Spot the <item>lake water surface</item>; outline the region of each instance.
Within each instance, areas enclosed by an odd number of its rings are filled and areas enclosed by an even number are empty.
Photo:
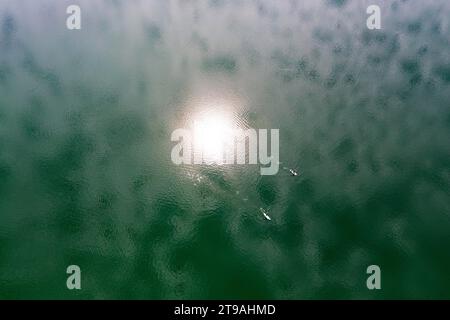
[[[78,0],[82,13],[82,30],[69,31],[66,27],[66,9],[73,1],[0,0],[0,298],[191,299],[251,298],[298,299],[323,298],[450,298],[450,2],[446,0],[381,1],[335,0],[272,1],[266,0],[155,1]],[[225,113],[236,128],[279,128],[281,172],[274,176],[260,176],[259,165],[174,165],[171,159],[171,133],[208,113]],[[82,269],[82,291],[69,291],[66,287],[66,268],[73,263]],[[367,30],[366,9],[371,3],[381,6],[382,30]],[[381,266],[382,290],[368,291],[366,268],[373,264]],[[301,174],[294,178],[284,167],[297,169]],[[263,216],[260,207],[271,217],[270,221]]]

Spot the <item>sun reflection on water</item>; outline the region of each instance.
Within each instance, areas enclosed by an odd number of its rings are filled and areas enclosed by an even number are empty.
[[[213,111],[211,112],[202,113],[199,117],[194,119],[194,148],[195,152],[203,152],[203,161],[206,163],[210,163],[223,164],[225,153],[233,146],[233,137],[234,125],[232,119],[232,117],[224,112],[219,112]]]

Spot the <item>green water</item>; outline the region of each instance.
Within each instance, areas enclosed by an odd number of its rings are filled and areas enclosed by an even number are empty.
[[[117,299],[215,298],[334,299],[450,298],[450,4],[447,0],[373,1],[342,0],[264,1],[223,0],[205,1],[77,1],[82,10],[82,30],[66,30],[66,8],[72,1],[0,0],[0,298]],[[177,166],[171,162],[171,132],[205,110],[227,110],[235,122],[252,128],[280,128],[280,160],[283,166],[298,169],[301,175],[293,178],[285,169],[274,176],[261,176],[257,165],[219,166],[215,165]],[[73,263],[82,269],[82,291],[66,289],[66,268]],[[382,9],[382,30],[366,29],[366,7],[377,3]],[[366,268],[373,264],[380,265],[382,290],[368,290]],[[258,208],[266,208],[272,220],[266,220]]]

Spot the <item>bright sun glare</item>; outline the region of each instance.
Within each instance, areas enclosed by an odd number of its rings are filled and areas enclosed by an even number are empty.
[[[233,128],[231,118],[225,114],[217,113],[208,113],[203,115],[194,121],[194,142],[195,150],[203,150],[203,159],[208,162],[214,162],[218,164],[223,163],[224,155],[226,149],[230,144],[232,137]]]

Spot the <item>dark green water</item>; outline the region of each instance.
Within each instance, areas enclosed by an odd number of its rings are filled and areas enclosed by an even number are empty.
[[[345,299],[450,298],[450,4],[447,0],[373,1],[342,0],[264,1],[223,0],[199,1],[77,1],[82,10],[82,31],[66,30],[66,8],[72,1],[0,0],[0,298],[122,298],[126,299],[205,298]],[[175,166],[170,159],[172,131],[184,125],[187,119],[207,108],[232,110],[235,121],[256,128],[279,128],[281,164],[299,169],[301,176],[293,177],[283,170],[274,176],[260,176],[258,166]],[[382,291],[366,289],[366,268],[373,263],[382,267]],[[82,291],[71,291],[66,288],[66,268],[73,263],[82,269]],[[382,30],[369,31],[366,26],[366,7],[371,4],[381,5]],[[258,208],[268,208],[272,221],[263,218]]]

